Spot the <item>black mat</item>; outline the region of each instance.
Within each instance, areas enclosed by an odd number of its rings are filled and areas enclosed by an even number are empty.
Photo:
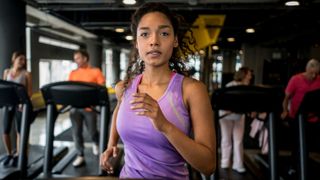
[[[292,168],[292,164],[289,163],[292,162],[291,159],[290,155],[280,155],[278,161],[278,172],[280,177],[285,180],[287,179],[292,180],[298,180],[298,173],[297,171],[295,175],[289,176],[288,171],[291,166]],[[307,171],[309,179],[314,179],[310,177],[319,177],[320,177],[320,173],[319,168],[320,170],[320,164],[314,160],[310,158],[308,161],[308,168],[307,166],[308,173]],[[268,176],[269,175],[269,171],[265,165],[265,164],[269,165],[269,159],[268,155],[254,154],[255,158],[259,166],[263,169],[264,169],[265,175]],[[263,161],[263,163],[260,162]]]
[[[96,156],[92,154],[92,148],[85,148],[84,153],[85,160],[85,164],[84,165],[74,169],[71,162],[64,170],[62,174],[64,174],[75,177],[84,176],[96,176],[98,175],[99,165],[99,156]],[[74,160],[70,161],[72,162]]]
[[[73,141],[72,132],[72,128],[73,127],[69,128],[58,135],[56,136],[54,140],[61,141]],[[83,128],[84,130],[82,134],[83,134],[84,142],[92,142],[92,141],[87,131],[85,125]]]

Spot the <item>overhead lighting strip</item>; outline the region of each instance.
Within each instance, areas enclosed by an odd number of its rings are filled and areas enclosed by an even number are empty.
[[[38,40],[40,41],[38,42],[45,44],[54,46],[73,50],[77,50],[81,47],[79,45],[75,44],[62,41],[46,37],[42,36],[40,36]]]
[[[69,31],[82,36],[86,38],[97,38],[97,36],[96,35],[78,27],[70,24],[62,20],[47,13],[45,13],[39,10],[28,5],[27,4],[26,9],[27,15],[29,15],[48,23],[54,27],[61,28]]]

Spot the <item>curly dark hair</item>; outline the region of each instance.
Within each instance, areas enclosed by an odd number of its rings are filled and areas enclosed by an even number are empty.
[[[146,14],[154,12],[159,12],[164,14],[172,24],[174,33],[178,40],[178,47],[174,48],[172,55],[169,61],[169,67],[171,70],[183,75],[188,76],[187,69],[184,61],[188,59],[189,56],[195,55],[197,50],[196,43],[195,39],[191,30],[191,26],[185,22],[184,18],[180,15],[173,13],[169,8],[169,7],[162,3],[145,3],[137,9],[131,18],[131,30],[133,37],[133,47],[131,53],[131,55],[126,73],[127,74],[124,80],[124,87],[126,88],[131,79],[143,72],[145,67],[144,62],[139,60],[138,50],[135,47],[137,35],[137,29],[141,19]]]

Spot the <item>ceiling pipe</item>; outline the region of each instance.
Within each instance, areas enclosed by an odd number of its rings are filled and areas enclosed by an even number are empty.
[[[74,33],[78,35],[80,35],[86,38],[97,38],[97,36],[96,35],[78,27],[68,23],[62,20],[47,13],[41,11],[28,5],[26,7],[26,11],[27,15],[34,17],[49,24],[50,25],[55,28],[61,28]]]

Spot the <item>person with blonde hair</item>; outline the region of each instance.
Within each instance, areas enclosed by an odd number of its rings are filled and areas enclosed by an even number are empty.
[[[221,168],[228,168],[232,165],[232,169],[239,173],[244,173],[246,171],[243,160],[243,140],[245,120],[245,116],[242,114],[233,113],[225,110],[220,110],[218,115],[223,117],[219,121],[221,132]],[[252,78],[252,74],[251,70],[247,67],[242,67],[237,71],[235,72],[233,81],[226,84],[226,88],[227,87],[242,85],[249,85]],[[231,153],[233,157],[231,162]]]
[[[7,154],[3,163],[4,167],[9,165],[13,166],[17,166],[17,162],[20,149],[19,148],[20,135],[21,125],[22,111],[20,106],[15,107],[9,107],[9,118],[5,118],[3,122],[3,135],[2,135]],[[32,94],[32,82],[31,73],[26,70],[26,58],[23,52],[14,52],[11,60],[12,66],[4,71],[3,78],[5,80],[10,81],[24,85],[27,91],[30,98]],[[17,134],[16,143],[16,152],[14,153],[12,149],[12,145],[10,135],[11,128],[13,119],[15,119],[16,130]]]

